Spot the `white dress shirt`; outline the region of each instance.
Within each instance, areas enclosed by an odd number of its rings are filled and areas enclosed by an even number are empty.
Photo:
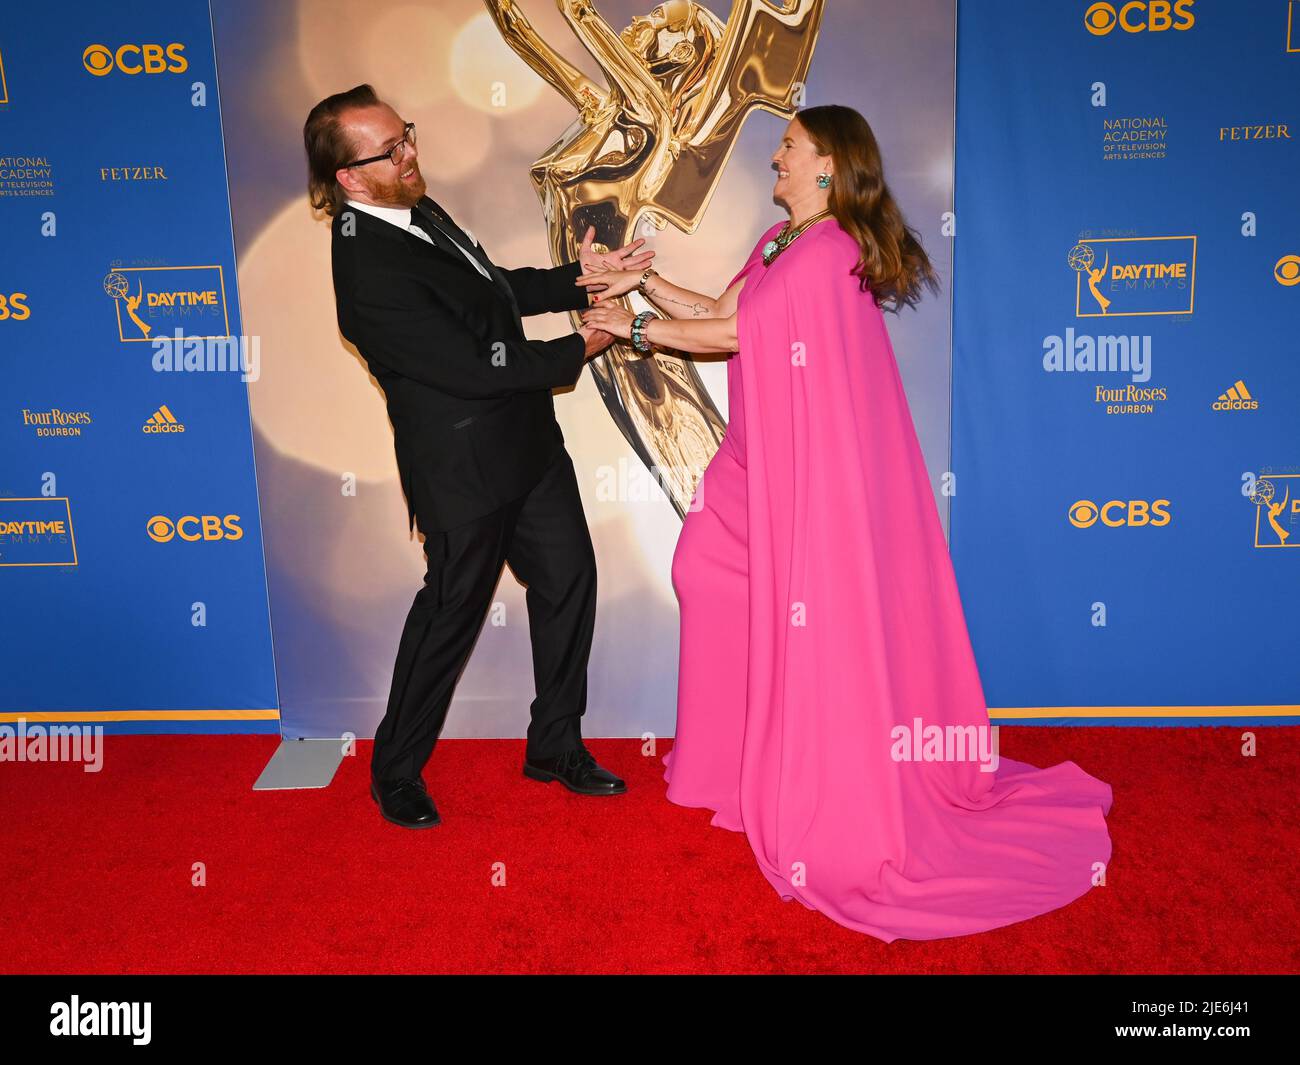
[[[434,243],[428,233],[411,222],[411,209],[383,207],[347,200],[348,205],[414,234],[428,243]],[[448,234],[448,238],[465,256],[470,263],[486,278],[492,280],[487,271],[477,259]],[[462,226],[462,230],[477,247],[478,241],[469,230]]]

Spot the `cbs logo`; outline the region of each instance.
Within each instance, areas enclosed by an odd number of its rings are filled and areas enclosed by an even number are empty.
[[[1293,287],[1300,283],[1300,256],[1294,255],[1287,255],[1279,259],[1274,268],[1274,275],[1277,283],[1286,287]]]
[[[28,298],[27,293],[15,292],[7,295],[0,292],[0,321],[11,320],[20,321],[30,318],[30,306],[25,302]]]
[[[1150,502],[1139,500],[1111,500],[1099,506],[1088,499],[1077,501],[1069,509],[1069,520],[1076,528],[1089,528],[1099,520],[1108,527],[1139,526],[1163,526],[1169,524],[1171,518],[1168,508],[1171,502],[1165,498]]]
[[[135,45],[129,44],[120,46],[114,51],[101,44],[91,44],[83,51],[83,64],[89,73],[98,77],[106,76],[115,69],[127,75],[170,73],[182,73],[188,69],[188,62],[183,54],[184,46],[178,42],[164,46],[156,44]]]
[[[186,516],[173,520],[163,515],[155,515],[149,519],[146,526],[148,534],[155,542],[166,543],[177,537],[188,542],[241,539],[244,533],[239,524],[240,515],[229,514],[222,517],[212,515]]]
[[[1117,25],[1128,33],[1137,33],[1146,30],[1158,32],[1170,29],[1187,30],[1194,24],[1194,15],[1190,10],[1195,0],[1134,0],[1121,5],[1117,11],[1114,4],[1107,2],[1097,2],[1089,6],[1084,16],[1085,27],[1093,36],[1104,36],[1110,33]]]

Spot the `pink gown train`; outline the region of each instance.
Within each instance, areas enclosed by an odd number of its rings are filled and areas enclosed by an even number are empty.
[[[1002,758],[995,772],[982,771],[979,758],[921,746],[921,739],[989,728],[986,705],[937,508],[882,314],[850,273],[859,253],[855,241],[832,218],[812,225],[767,268],[760,249],[781,227],[765,232],[736,279],[748,275],[738,303],[739,353],[728,362],[729,426],[685,520],[671,570],[682,613],[676,744],[664,759],[671,802],[716,811],[711,824],[745,833],[762,873],[784,900],[796,899],[846,926],[885,940],[942,938],[996,928],[1063,907],[1098,882],[1112,851],[1106,821],[1112,789],[1069,761],[1044,769]]]

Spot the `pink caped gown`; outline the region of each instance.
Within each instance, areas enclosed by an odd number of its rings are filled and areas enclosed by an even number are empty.
[[[1089,891],[1112,854],[1105,816],[1113,801],[1110,787],[1069,761],[1043,770],[1002,757],[995,772],[981,771],[981,758],[926,760],[916,727],[989,727],[986,705],[937,508],[882,313],[850,272],[859,257],[855,241],[831,218],[813,225],[766,268],[760,251],[781,225],[764,234],[735,280],[748,275],[738,300],[738,353],[728,363],[729,426],[685,520],[671,570],[682,613],[676,744],[665,758],[669,800],[716,811],[711,824],[745,833],[764,875],[784,900],[797,899],[840,923],[884,940],[943,938],[1003,926],[1057,909]]]

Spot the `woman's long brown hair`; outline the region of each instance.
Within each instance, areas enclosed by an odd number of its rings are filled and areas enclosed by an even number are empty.
[[[904,305],[914,306],[922,297],[921,287],[926,284],[935,294],[939,291],[938,277],[914,230],[906,224],[901,211],[884,181],[882,157],[875,137],[865,118],[853,108],[841,105],[824,105],[804,109],[795,116],[821,154],[832,156],[832,177],[828,207],[843,229],[855,238],[862,252],[854,271],[863,290],[869,287],[878,307],[897,312]]]

